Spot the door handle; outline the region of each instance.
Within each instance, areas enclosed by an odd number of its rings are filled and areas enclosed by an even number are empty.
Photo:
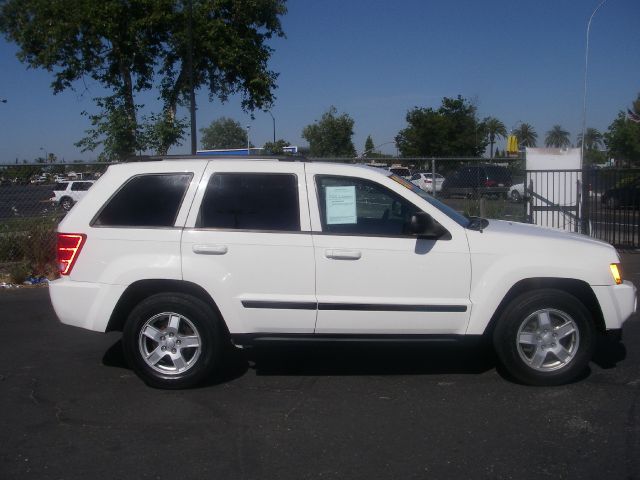
[[[198,254],[213,255],[225,255],[228,251],[228,247],[225,245],[193,245],[192,249],[194,253]]]
[[[359,260],[362,256],[361,252],[357,250],[350,250],[330,249],[326,249],[325,254],[326,258],[332,259],[345,260]]]

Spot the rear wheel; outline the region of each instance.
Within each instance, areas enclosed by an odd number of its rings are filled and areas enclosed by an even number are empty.
[[[511,301],[501,316],[496,327],[493,340],[496,352],[504,368],[517,380],[523,383],[533,385],[558,385],[573,381],[585,370],[595,348],[595,328],[589,312],[577,298],[560,290],[544,289],[523,294]]]
[[[222,331],[219,318],[210,306],[196,297],[179,293],[161,293],[149,297],[136,306],[128,317],[123,333],[123,342],[125,357],[132,368],[148,385],[158,388],[175,389],[192,387],[211,375],[219,362],[222,344]]]
[[[74,202],[73,201],[70,197],[63,197],[60,201],[60,205],[65,211],[69,211],[73,206]]]
[[[520,202],[522,198],[521,197],[520,193],[516,190],[512,190],[510,194],[511,200],[514,202]]]

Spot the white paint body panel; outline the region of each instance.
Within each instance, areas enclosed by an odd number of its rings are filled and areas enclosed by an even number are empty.
[[[450,334],[481,334],[509,289],[519,281],[531,278],[563,278],[580,280],[591,286],[603,312],[607,329],[619,328],[636,308],[636,289],[630,282],[615,286],[608,265],[620,261],[613,247],[583,236],[523,224],[493,221],[481,232],[465,229],[431,204],[374,169],[345,165],[233,160],[192,160],[139,163],[111,166],[59,225],[59,232],[87,234],[87,240],[70,275],[50,283],[52,303],[61,322],[103,332],[121,295],[134,282],[150,279],[184,280],[202,286],[216,303],[231,333],[255,333]],[[405,237],[381,237],[322,234],[314,176],[320,174],[359,177],[379,183],[428,213],[451,233],[451,239],[434,241]],[[195,228],[198,211],[209,177],[216,172],[279,172],[296,174],[298,181],[301,231],[293,233]],[[139,174],[190,172],[193,176],[173,228],[119,228],[91,227],[91,221],[99,210],[127,179]],[[465,306],[465,311],[371,311],[315,309],[317,303],[411,306]],[[247,308],[241,303],[245,301],[308,305],[304,308]]]

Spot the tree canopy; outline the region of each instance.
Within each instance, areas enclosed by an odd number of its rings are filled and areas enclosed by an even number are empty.
[[[222,117],[213,122],[207,127],[201,129],[201,142],[204,149],[222,149],[247,148],[247,132],[238,121],[226,117]]]
[[[302,137],[309,142],[310,155],[316,157],[356,157],[356,151],[352,141],[354,121],[348,114],[344,113],[339,116],[336,108],[332,106],[322,115],[321,119],[305,127],[302,132]]]
[[[571,146],[570,136],[569,132],[564,130],[560,125],[554,125],[551,130],[546,133],[545,141],[545,145],[548,149],[550,147],[559,148],[565,148]]]
[[[640,93],[637,98],[633,103],[632,108],[628,110],[628,115],[621,111],[617,115],[616,119],[612,122],[604,136],[604,140],[611,157],[617,160],[625,160],[631,164],[632,160],[636,162],[640,160],[640,124],[628,117],[640,118]]]
[[[538,135],[534,128],[530,124],[526,123],[521,123],[518,128],[514,129],[513,133],[516,137],[520,146],[527,147],[536,147]]]
[[[117,0],[103,0],[99,2],[88,0],[6,0],[0,7],[0,30],[7,39],[19,47],[18,58],[30,67],[45,69],[53,74],[52,90],[56,93],[74,87],[84,79],[91,79],[111,93],[95,100],[101,113],[90,115],[91,128],[87,136],[79,145],[86,149],[94,149],[101,145],[107,158],[120,158],[151,146],[163,152],[182,138],[186,122],[176,119],[176,108],[186,102],[190,89],[188,57],[192,51],[193,85],[195,89],[206,88],[211,99],[217,98],[224,101],[232,94],[241,94],[243,110],[266,109],[272,104],[277,74],[269,69],[267,64],[273,51],[266,42],[274,36],[284,36],[279,18],[286,13],[285,0],[190,0],[192,15],[182,0],[136,0],[128,2]],[[136,94],[156,87],[163,102],[163,109],[146,118],[139,118],[141,106],[135,102]]]
[[[406,116],[407,127],[400,131],[395,140],[401,155],[407,157],[426,157],[430,156],[449,157],[472,157],[479,156],[485,151],[488,142],[481,125],[476,116],[476,107],[460,95],[455,98],[443,97],[441,105],[438,109],[416,107],[408,112]]]
[[[506,128],[503,122],[498,119],[494,117],[487,117],[482,121],[483,129],[487,136],[488,141],[490,146],[490,158],[494,158],[493,149],[495,143],[497,139],[502,138],[506,138],[507,132]]]

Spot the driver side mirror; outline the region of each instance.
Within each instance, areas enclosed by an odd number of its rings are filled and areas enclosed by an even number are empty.
[[[409,231],[420,238],[427,239],[438,239],[446,235],[448,231],[433,219],[430,215],[425,212],[419,211],[412,215],[409,222]]]

